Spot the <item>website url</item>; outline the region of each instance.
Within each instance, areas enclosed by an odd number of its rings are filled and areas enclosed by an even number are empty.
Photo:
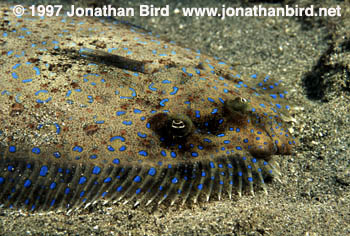
[[[318,8],[316,11],[313,5],[311,5],[308,7],[298,7],[298,5],[291,7],[287,5],[284,7],[264,7],[260,5],[258,6],[244,8],[242,7],[233,8],[235,7],[227,7],[223,4],[221,8],[210,8],[212,7],[204,8],[182,8],[182,12],[183,16],[190,16],[188,17],[197,16],[210,16],[219,17],[223,19],[227,17],[244,16],[306,16],[331,16],[329,17],[341,16],[341,10],[340,6],[325,8]]]

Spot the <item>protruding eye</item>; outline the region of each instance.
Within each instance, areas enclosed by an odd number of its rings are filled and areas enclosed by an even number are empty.
[[[188,135],[192,132],[193,124],[190,118],[186,115],[176,114],[178,115],[170,115],[171,124],[170,125],[170,134],[174,136],[175,137],[183,137]]]
[[[172,141],[177,138],[180,138],[185,137],[191,134],[194,130],[194,126],[192,120],[187,115],[181,114],[174,114],[160,113],[155,115],[150,119],[151,129],[152,129],[159,135],[163,138],[168,141]]]
[[[248,113],[251,109],[248,100],[242,97],[237,97],[233,99],[231,99],[225,102],[225,109],[230,113],[234,115],[237,114],[243,114],[241,115]]]

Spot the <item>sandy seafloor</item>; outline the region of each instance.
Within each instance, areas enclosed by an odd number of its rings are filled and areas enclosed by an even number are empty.
[[[234,3],[230,1],[194,1],[179,1],[170,5],[171,17],[131,17],[126,20],[190,48],[199,49],[204,53],[223,58],[228,62],[235,64],[240,72],[245,73],[264,72],[282,80],[290,92],[291,103],[303,108],[298,110],[296,116],[300,123],[294,128],[294,133],[300,140],[301,144],[291,156],[276,157],[281,166],[282,183],[274,181],[268,185],[269,196],[259,192],[254,197],[248,195],[232,200],[227,199],[183,206],[161,206],[156,210],[141,206],[135,209],[131,205],[97,205],[89,209],[76,212],[68,216],[63,213],[48,213],[32,214],[11,210],[0,209],[0,235],[7,235],[350,235],[350,59],[350,1],[322,1],[314,7],[335,7],[338,3],[342,8],[342,17],[238,17],[222,19],[214,17],[184,17],[172,11],[177,7],[219,7],[223,4],[235,7],[241,6],[246,7],[261,4],[266,7],[280,7],[287,3],[291,5],[308,6],[315,1],[251,1],[247,0]],[[116,1],[116,6],[138,6],[140,2]],[[141,1],[142,3],[163,6],[167,1]],[[106,5],[107,1],[88,1]],[[59,1],[46,1],[52,4]]]

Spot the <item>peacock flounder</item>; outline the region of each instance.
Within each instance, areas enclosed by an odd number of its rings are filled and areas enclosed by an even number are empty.
[[[47,18],[26,16],[15,17],[6,5],[1,11],[1,32],[0,125],[0,203],[6,206],[31,209],[68,208],[72,209],[95,202],[100,199],[108,201],[133,201],[135,205],[166,202],[171,204],[202,200],[208,200],[212,197],[220,199],[223,194],[241,194],[245,188],[252,193],[254,188],[266,189],[263,179],[279,174],[272,155],[289,155],[296,142],[288,131],[289,107],[286,103],[286,93],[277,82],[265,75],[255,74],[244,77],[220,60],[203,55],[199,52],[179,47],[172,42],[166,42],[133,26],[107,19],[67,17],[63,16]]]

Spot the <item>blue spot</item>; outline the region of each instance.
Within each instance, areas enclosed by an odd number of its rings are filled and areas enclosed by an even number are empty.
[[[119,149],[119,151],[125,151],[126,150],[126,146],[121,146]]]
[[[262,107],[265,108],[267,107],[265,105],[261,103],[262,104],[258,104]]]
[[[252,177],[248,177],[248,181],[251,182],[253,181],[253,178]]]
[[[116,114],[118,116],[124,115],[126,112],[124,111],[117,111]]]
[[[112,152],[116,150],[111,146],[109,145],[108,144],[107,149]]]
[[[208,101],[213,102],[214,102],[216,101],[212,98],[208,97]]]
[[[123,143],[125,140],[125,138],[121,136],[115,136],[111,138],[110,137],[110,142],[112,142],[117,139],[122,141]]]
[[[106,177],[108,178],[104,179],[103,183],[104,181],[104,183],[108,183],[112,181],[112,178],[110,177]]]
[[[149,169],[148,174],[148,175],[153,176],[156,174],[156,169],[152,167],[152,168]]]
[[[193,152],[190,154],[194,157],[198,157],[198,153],[197,152]]]
[[[32,153],[36,154],[40,154],[41,150],[39,149],[41,148],[35,147],[32,149]]]
[[[176,153],[172,151],[171,153],[171,157],[175,158],[176,157]]]
[[[134,113],[137,114],[143,113],[142,112],[142,111],[138,109],[134,109]]]
[[[217,113],[218,109],[216,108],[214,108],[211,113],[212,114],[213,114]]]
[[[90,155],[89,158],[92,159],[96,159],[97,157],[97,155]]]
[[[83,150],[84,149],[80,146],[75,146],[74,148],[73,146],[73,151],[75,151],[81,153]]]
[[[178,183],[178,180],[175,176],[172,180],[173,185],[174,184]]]
[[[196,187],[200,190],[204,189],[203,188],[203,184],[200,184]]]
[[[248,139],[247,138],[243,140],[244,143],[248,143]]]
[[[83,176],[81,178],[80,176],[79,183],[80,184],[84,184],[86,182],[87,178]]]
[[[167,155],[165,151],[163,150],[162,149],[161,154],[162,156],[166,157]]]
[[[123,121],[122,123],[125,125],[132,125],[132,121]]]
[[[142,150],[140,152],[139,150],[139,155],[146,156],[148,156],[148,153],[146,151]]]
[[[16,146],[10,146],[9,148],[9,152],[13,153],[16,152]]]
[[[40,174],[38,175],[42,176],[46,176],[46,175],[48,171],[48,167],[46,166],[42,166],[40,170]]]
[[[99,166],[95,166],[92,171],[92,173],[97,175],[101,172],[101,168]]]
[[[138,132],[138,136],[142,138],[146,138],[147,136],[147,135],[140,132]]]
[[[25,187],[27,188],[31,186],[31,180],[27,179],[24,184],[24,188]]]
[[[50,185],[50,189],[55,189],[57,185],[57,183],[56,182],[52,182]]]
[[[5,181],[6,180],[2,177],[0,177],[0,185],[4,183]]]
[[[141,177],[140,176],[136,176],[133,181],[137,183],[141,182]]]
[[[112,162],[115,164],[120,164],[120,160],[117,158],[115,158]]]
[[[212,162],[210,162],[210,166],[211,168],[215,168],[215,164]]]

